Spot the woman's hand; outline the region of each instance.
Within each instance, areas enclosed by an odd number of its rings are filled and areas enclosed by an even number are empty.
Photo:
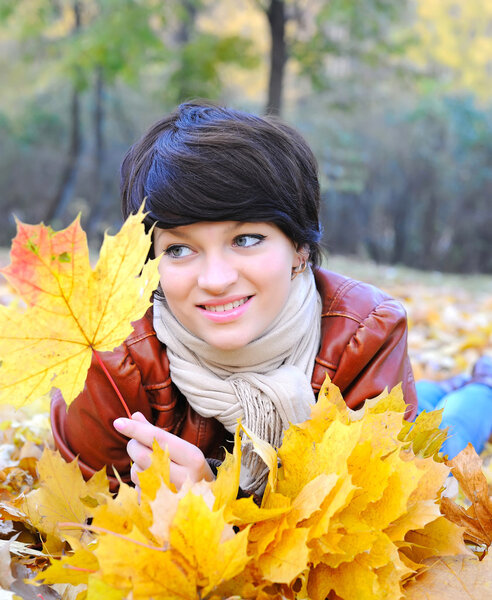
[[[204,479],[209,481],[213,480],[214,476],[201,450],[196,446],[168,432],[149,423],[139,411],[132,415],[132,419],[118,418],[113,423],[116,430],[126,436],[131,438],[127,445],[127,452],[133,462],[131,469],[131,479],[138,489],[139,485],[138,474],[150,466],[152,454],[152,444],[155,439],[162,448],[168,447],[170,458],[170,481],[179,489],[187,478],[194,482]]]

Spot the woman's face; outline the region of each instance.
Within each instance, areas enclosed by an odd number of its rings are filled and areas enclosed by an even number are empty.
[[[172,229],[154,229],[154,239],[156,254],[163,252],[159,265],[161,286],[171,311],[185,328],[214,347],[225,350],[239,349],[257,338],[267,329],[284,307],[290,291],[292,268],[297,267],[302,259],[291,240],[275,225],[263,222],[251,223],[225,221],[221,222],[201,222]]]

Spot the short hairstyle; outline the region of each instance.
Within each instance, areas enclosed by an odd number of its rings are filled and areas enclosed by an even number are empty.
[[[166,229],[202,221],[268,222],[277,225],[298,248],[305,246],[309,249],[309,258],[314,266],[319,266],[321,255],[320,249],[321,227],[319,221],[320,195],[316,160],[306,141],[296,130],[271,115],[262,117],[204,102],[193,101],[180,104],[173,113],[154,124],[128,151],[124,158],[121,169],[121,189],[122,209],[125,217],[136,212],[145,198],[146,227],[153,225]]]

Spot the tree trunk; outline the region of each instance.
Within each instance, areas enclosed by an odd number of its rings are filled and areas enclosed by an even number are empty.
[[[49,223],[54,220],[61,218],[73,196],[79,165],[82,146],[81,125],[81,104],[80,97],[81,95],[76,82],[74,82],[71,98],[70,107],[70,137],[69,148],[66,161],[59,184],[57,191],[47,211],[45,218],[46,222]],[[73,33],[75,34],[80,30],[81,24],[81,3],[76,0],[73,4],[73,8],[75,20],[74,24]]]
[[[80,119],[80,93],[74,84],[71,98],[70,107],[70,142],[69,149],[66,161],[59,184],[58,189],[48,210],[45,219],[47,223],[51,222],[62,217],[73,196],[75,186],[76,178],[78,171],[82,145]]]
[[[408,248],[408,231],[411,206],[411,198],[413,198],[413,193],[412,186],[403,191],[394,195],[393,200],[394,206],[392,212],[393,229],[394,233],[393,246],[390,260],[391,264],[409,264],[409,258],[407,254]]]
[[[179,27],[176,32],[175,39],[181,51],[184,51],[192,39],[196,26],[196,21],[198,14],[198,10],[197,3],[193,0],[182,0],[181,6],[185,10]],[[185,75],[186,71],[186,67],[183,63],[183,55],[180,55],[179,60],[181,64],[178,70],[183,74],[178,79],[178,84],[176,94],[178,102],[182,102],[195,96],[194,90],[194,83]]]
[[[279,115],[281,113],[283,85],[284,75],[287,58],[287,47],[285,37],[285,28],[286,20],[284,0],[271,0],[267,13],[271,37],[270,66],[268,96],[266,111],[268,113]]]
[[[94,193],[89,218],[87,225],[87,231],[89,236],[96,234],[99,223],[112,199],[109,193],[109,185],[106,166],[107,160],[107,155],[105,137],[105,115],[104,98],[105,86],[103,69],[99,66],[96,70],[95,76],[94,99],[93,125],[94,129],[94,163],[93,167],[94,179]]]
[[[196,2],[192,0],[182,0],[181,5],[185,12],[185,15],[182,20],[175,36],[176,42],[181,46],[186,45],[190,40],[195,27],[196,20],[198,13],[198,8]]]

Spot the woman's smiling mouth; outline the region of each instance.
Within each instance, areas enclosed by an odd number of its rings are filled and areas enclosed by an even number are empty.
[[[208,311],[215,312],[222,312],[229,311],[233,309],[237,308],[246,302],[251,296],[247,296],[239,300],[220,305],[201,305],[200,307]]]
[[[201,313],[213,322],[226,322],[235,320],[244,314],[249,307],[250,301],[254,296],[244,296],[244,297],[227,302],[223,304],[205,304],[197,306]]]

